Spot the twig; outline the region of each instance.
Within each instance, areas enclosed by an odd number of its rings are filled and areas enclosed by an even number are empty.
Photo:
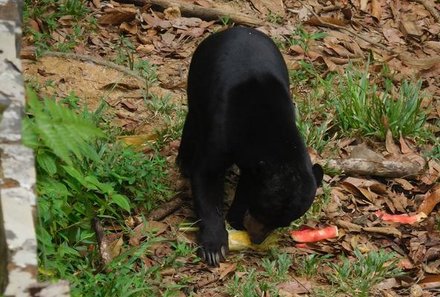
[[[431,14],[436,21],[436,22],[440,22],[440,15],[438,11],[432,4],[430,0],[413,0],[413,1],[424,5],[424,6]]]

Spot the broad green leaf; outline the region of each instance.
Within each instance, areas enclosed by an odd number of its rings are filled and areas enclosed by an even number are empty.
[[[118,194],[113,194],[111,197],[112,202],[113,202],[125,210],[129,212],[131,208],[130,205],[128,198],[126,196]]]

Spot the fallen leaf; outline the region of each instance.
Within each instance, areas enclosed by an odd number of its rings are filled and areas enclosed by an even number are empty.
[[[114,7],[116,8],[112,8],[105,10],[103,15],[98,19],[98,23],[102,25],[119,25],[123,23],[124,22],[129,22],[135,19],[136,13],[137,12],[136,8],[132,7]]]
[[[360,10],[364,12],[368,12],[367,10],[368,0],[360,0],[359,7]]]
[[[123,22],[119,27],[121,31],[125,33],[129,33],[133,35],[137,34],[138,30],[138,28],[137,24],[132,24],[125,22]]]
[[[419,37],[424,33],[420,29],[415,22],[407,20],[402,20],[400,23],[400,29],[403,34],[408,36]]]
[[[420,205],[418,209],[418,213],[423,213],[427,215],[429,215],[437,204],[440,202],[440,185],[438,185],[431,191],[427,193],[427,196]]]
[[[388,152],[394,155],[400,155],[400,151],[398,147],[394,142],[393,138],[392,133],[389,129],[386,134],[386,140],[385,145]]]
[[[219,280],[221,280],[231,273],[235,271],[236,269],[236,263],[220,263],[220,273]]]
[[[182,17],[181,16],[181,12],[179,8],[180,7],[174,6],[170,6],[164,10],[164,15],[165,19],[170,20],[171,20]]]
[[[378,0],[372,0],[371,5],[371,14],[374,18],[375,16],[376,21],[380,21],[381,20],[382,12],[382,7],[381,5],[382,1]]]
[[[436,274],[438,275],[429,275],[419,281],[420,286],[425,289],[429,289],[440,288],[440,274]]]

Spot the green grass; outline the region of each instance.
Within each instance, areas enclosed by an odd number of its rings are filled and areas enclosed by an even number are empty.
[[[421,82],[415,82],[403,81],[397,90],[390,81],[385,79],[382,89],[376,84],[370,82],[370,76],[368,73],[368,68],[363,72],[354,70],[349,67],[341,79],[333,97],[332,103],[336,108],[336,122],[340,129],[347,134],[359,134],[367,136],[373,136],[383,140],[388,130],[390,130],[396,139],[401,135],[408,136],[426,136],[424,125],[426,121],[426,113],[421,107],[422,100],[425,96],[421,90]]]
[[[270,254],[261,260],[260,266],[258,269],[249,267],[241,267],[240,275],[236,273],[226,287],[226,293],[235,297],[255,297],[262,296],[262,292],[268,292],[272,296],[279,296],[276,286],[278,284],[289,279],[289,271],[292,265],[292,255],[281,253],[273,249]]]
[[[354,251],[355,258],[353,259],[343,256],[340,259],[341,264],[329,263],[328,266],[332,269],[332,273],[326,275],[327,278],[337,292],[344,293],[354,297],[368,297],[372,288],[385,279],[397,276],[402,274],[401,270],[397,267],[397,256],[395,253],[382,250],[372,251],[364,255],[358,250]]]

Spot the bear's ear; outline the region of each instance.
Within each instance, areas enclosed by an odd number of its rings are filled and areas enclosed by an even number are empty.
[[[316,183],[318,187],[321,185],[324,173],[322,167],[318,164],[314,164],[312,168],[313,174],[315,178]]]

